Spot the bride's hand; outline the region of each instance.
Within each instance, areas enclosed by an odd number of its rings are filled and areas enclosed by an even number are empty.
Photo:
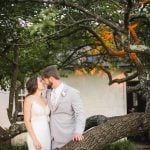
[[[33,142],[36,150],[41,150],[42,147],[41,146],[40,142],[37,140],[33,141]]]

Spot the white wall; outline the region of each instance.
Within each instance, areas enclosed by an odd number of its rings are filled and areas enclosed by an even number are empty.
[[[9,120],[8,122],[7,110],[6,110],[8,106],[9,92],[1,91],[0,92],[0,126],[5,127],[3,128],[8,128],[10,125]]]
[[[84,103],[86,117],[97,114],[101,114],[107,116],[107,117],[114,116],[122,115],[126,114],[126,85],[125,83],[121,84],[116,84],[109,86],[108,84],[108,80],[107,76],[104,76],[104,75],[100,77],[98,76],[74,76],[72,75],[65,79],[66,78],[63,79],[65,83],[67,83],[72,86],[76,88],[80,91],[82,100],[83,100],[83,105]]]

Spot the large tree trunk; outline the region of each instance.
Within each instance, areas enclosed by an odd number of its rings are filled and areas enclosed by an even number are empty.
[[[15,93],[17,80],[19,68],[18,69],[19,55],[18,48],[14,49],[14,62],[13,66],[15,67],[12,68],[13,72],[12,75],[10,88],[9,99],[9,105],[7,109],[8,117],[11,124],[14,123],[15,123],[13,117],[13,113],[12,115],[13,111],[13,106],[15,98]]]
[[[142,74],[139,73],[139,79],[141,87],[141,92],[143,96],[146,100],[146,105],[145,112],[150,113],[150,71],[148,69],[144,68],[144,70]]]
[[[85,139],[81,142],[74,142],[72,141],[65,145],[64,147],[60,148],[60,150],[99,150],[103,148],[106,145],[120,139],[128,136],[135,135],[150,129],[150,114],[142,113],[133,113],[125,116],[121,116],[113,118],[109,120],[104,123],[93,128],[84,133]]]

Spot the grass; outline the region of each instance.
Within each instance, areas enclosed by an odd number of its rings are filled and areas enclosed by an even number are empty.
[[[107,146],[102,150],[135,150],[135,146],[134,143],[131,142],[127,140],[122,140],[124,141],[120,141],[114,142],[114,143]],[[22,145],[9,146],[7,145],[0,145],[0,150],[28,150],[27,145],[26,143]]]
[[[28,150],[27,145],[26,143],[22,145],[12,145],[14,146],[6,145],[0,145],[0,150]]]
[[[128,140],[124,140],[115,142],[114,143],[109,145],[103,148],[105,149],[102,150],[135,150],[136,148],[135,149],[135,144],[132,142]]]

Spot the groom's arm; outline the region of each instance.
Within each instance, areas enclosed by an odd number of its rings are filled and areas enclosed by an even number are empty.
[[[79,141],[83,139],[83,136],[82,135],[85,128],[85,121],[84,110],[81,99],[80,94],[80,92],[79,91],[75,91],[73,95],[72,96],[72,104],[73,110],[75,114],[75,129],[74,136],[73,140],[79,140]]]

